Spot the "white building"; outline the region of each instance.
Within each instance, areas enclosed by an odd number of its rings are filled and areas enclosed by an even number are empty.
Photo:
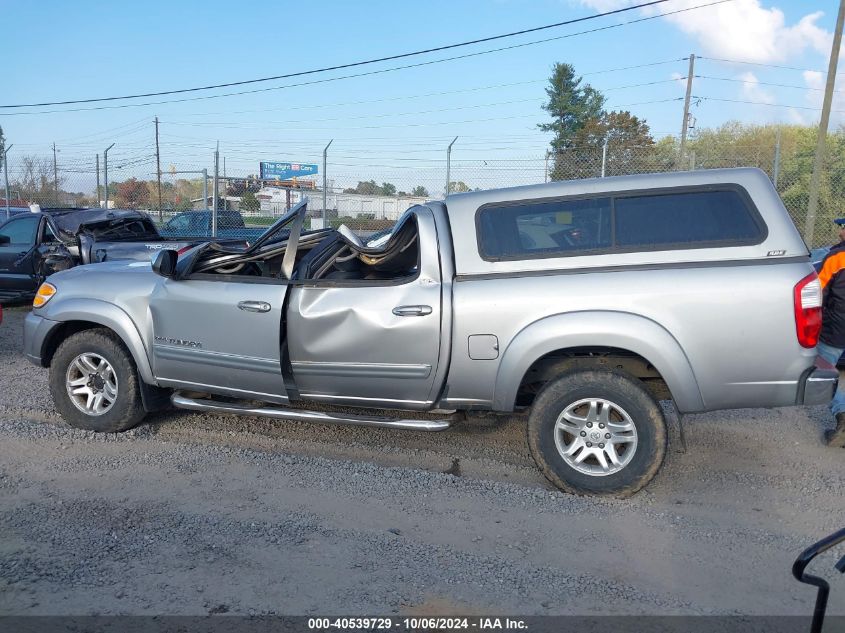
[[[424,203],[431,198],[426,197],[369,195],[331,192],[327,194],[327,209],[331,217],[364,217],[378,219],[396,220],[411,206]],[[273,187],[264,187],[255,195],[260,203],[260,210],[250,215],[282,215],[291,206],[296,204],[306,195],[309,200],[309,213],[317,215],[322,214],[323,202],[322,190],[302,190]]]

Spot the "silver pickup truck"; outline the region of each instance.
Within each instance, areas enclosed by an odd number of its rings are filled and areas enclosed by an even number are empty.
[[[25,352],[32,361],[50,369],[50,387],[56,408],[71,425],[110,433],[137,425],[147,412],[168,405],[192,410],[432,431],[443,430],[468,411],[527,412],[527,443],[544,476],[563,490],[582,494],[631,495],[645,485],[661,467],[668,439],[660,400],[671,398],[680,414],[743,407],[769,407],[827,403],[837,383],[836,369],[815,358],[823,295],[806,247],[765,173],[751,168],[583,180],[462,194],[410,208],[391,231],[365,243],[345,228],[303,232],[304,205],[299,205],[248,248],[207,243],[180,254],[163,250],[152,263],[100,263],[56,273],[40,288],[25,326]]]

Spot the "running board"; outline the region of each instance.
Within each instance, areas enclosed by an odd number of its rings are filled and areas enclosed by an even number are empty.
[[[177,392],[171,396],[171,403],[178,408],[196,411],[220,413],[244,416],[254,416],[288,420],[335,424],[366,426],[408,430],[435,432],[447,430],[453,422],[447,420],[422,420],[379,417],[369,417],[346,414],[332,414],[321,412],[280,407],[254,407],[205,399],[185,397]]]

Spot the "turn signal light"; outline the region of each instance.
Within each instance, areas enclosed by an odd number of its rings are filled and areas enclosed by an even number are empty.
[[[38,289],[36,295],[33,301],[33,308],[39,308],[43,306],[56,294],[57,290],[52,284],[44,282]]]

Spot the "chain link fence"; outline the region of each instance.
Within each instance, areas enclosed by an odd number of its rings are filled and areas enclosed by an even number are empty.
[[[610,144],[604,147],[576,148],[546,155],[482,160],[452,160],[448,166],[450,193],[534,184],[548,181],[659,172],[748,166],[762,169],[770,177],[797,227],[806,240],[814,146],[811,135],[804,140],[771,138],[757,143],[727,144],[693,138],[682,157],[671,139],[644,148]],[[262,180],[253,172],[229,168],[218,180],[218,237],[242,237],[249,240],[305,197],[309,197],[308,229],[345,224],[363,236],[389,227],[410,206],[446,196],[447,161],[426,161],[409,168],[406,164],[375,166],[341,162],[327,162],[327,188],[323,191],[323,174],[285,181]],[[148,210],[166,235],[185,237],[211,236],[211,212],[214,188],[213,165],[189,165],[162,171],[159,186],[153,157],[143,156],[109,163],[108,206]],[[94,161],[59,160],[55,167],[52,158],[26,158],[9,164],[10,207],[24,207],[35,203],[43,207],[104,206],[106,193],[102,168],[99,175]],[[833,244],[838,240],[832,219],[845,215],[845,140],[833,135],[819,186],[818,204],[810,247]],[[203,213],[184,216],[188,211]]]

